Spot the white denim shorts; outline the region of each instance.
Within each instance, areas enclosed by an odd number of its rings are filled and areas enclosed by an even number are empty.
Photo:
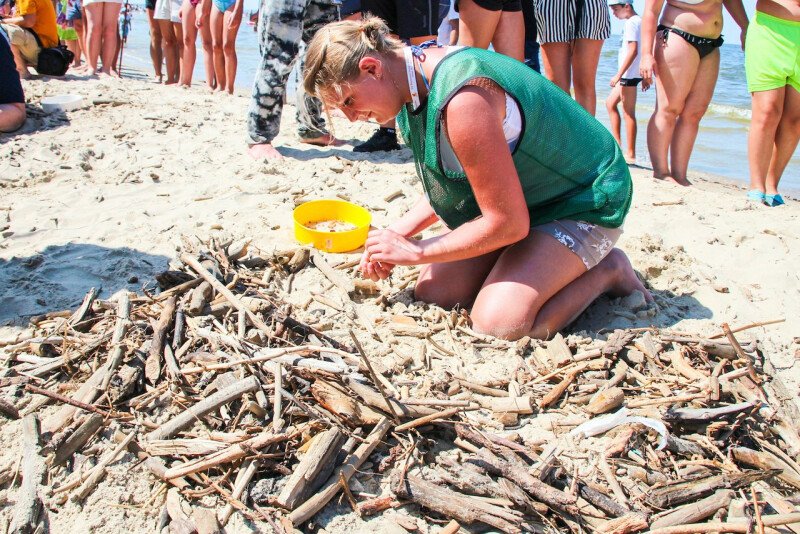
[[[169,20],[174,23],[181,23],[180,12],[182,1],[180,0],[157,0],[155,6],[153,18],[157,20]]]
[[[612,250],[623,232],[622,227],[616,228],[609,228],[582,221],[564,219],[536,226],[531,229],[552,236],[580,258],[588,269],[593,268]]]

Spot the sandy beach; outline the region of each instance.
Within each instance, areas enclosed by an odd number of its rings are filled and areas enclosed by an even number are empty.
[[[24,334],[28,317],[77,306],[90,287],[102,288],[101,299],[123,289],[141,293],[143,286],[155,291],[154,275],[166,269],[186,238],[252,239],[253,246],[265,252],[294,246],[291,213],[295,205],[307,199],[340,197],[360,204],[371,210],[375,227],[388,224],[411,206],[421,192],[409,149],[391,153],[355,154],[350,144],[335,149],[301,145],[295,135],[294,107],[285,107],[281,134],[275,142],[286,159],[280,163],[255,162],[246,155],[243,120],[249,97],[213,95],[200,86],[185,90],[129,79],[24,81],[30,117],[21,131],[0,137],[0,303],[0,337],[7,340]],[[614,302],[602,296],[569,330],[595,337],[619,328],[655,326],[706,335],[718,334],[723,322],[735,327],[763,321],[784,320],[738,334],[745,339],[756,336],[776,373],[796,397],[800,387],[800,277],[797,264],[800,241],[800,203],[791,199],[780,209],[748,204],[744,188],[712,176],[690,176],[695,185],[687,189],[653,180],[646,168],[631,168],[636,192],[620,245],[655,298],[656,308],[645,309],[636,301]],[[124,503],[137,492],[150,493],[148,480],[130,478],[115,469],[101,484],[106,500],[93,495],[82,510],[71,502],[51,518],[53,532],[152,532],[144,523],[153,518]],[[48,115],[38,106],[41,97],[65,93],[82,94],[88,106],[78,111]],[[19,421],[2,424],[0,431],[0,467],[17,460]],[[353,141],[367,139],[374,126],[333,119],[336,136]],[[350,514],[349,519],[329,520],[327,531],[375,532],[375,523],[365,524]],[[302,301],[310,289],[297,283],[291,298]],[[228,532],[250,532],[240,519],[229,526]],[[11,513],[0,498],[0,519]],[[739,166],[747,168],[747,154],[741,154]],[[358,258],[358,254],[342,255],[341,260]],[[393,281],[382,286],[391,295]]]

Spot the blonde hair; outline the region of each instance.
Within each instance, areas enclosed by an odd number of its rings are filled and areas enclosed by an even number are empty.
[[[359,73],[359,62],[367,55],[385,55],[403,46],[400,40],[392,36],[386,23],[378,17],[370,16],[360,21],[343,21],[331,23],[320,29],[309,43],[306,54],[304,76],[304,89],[308,94],[316,96],[322,100],[321,92],[331,90],[340,95],[342,85],[356,78]]]

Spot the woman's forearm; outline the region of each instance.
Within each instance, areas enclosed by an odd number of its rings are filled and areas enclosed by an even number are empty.
[[[664,1],[651,0],[647,0],[645,9],[642,15],[641,34],[641,52],[643,56],[648,55],[652,55],[653,51],[653,47],[657,25],[658,18]]]
[[[529,221],[524,224],[513,224],[508,221],[493,221],[485,217],[479,217],[447,233],[424,240],[418,243],[422,251],[422,263],[435,263],[455,261],[476,257],[510,245],[517,242],[526,237],[529,232]]]
[[[422,231],[438,221],[438,219],[426,196],[422,195],[411,209],[407,212],[398,220],[388,226],[388,229],[409,238]]]

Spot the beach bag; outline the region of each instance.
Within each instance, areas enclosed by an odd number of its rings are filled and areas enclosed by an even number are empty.
[[[53,76],[63,76],[67,71],[74,58],[74,54],[63,44],[60,41],[56,47],[48,48],[43,47],[42,43],[38,35],[29,28],[28,29],[34,36],[41,50],[39,54],[36,70],[39,74]]]

